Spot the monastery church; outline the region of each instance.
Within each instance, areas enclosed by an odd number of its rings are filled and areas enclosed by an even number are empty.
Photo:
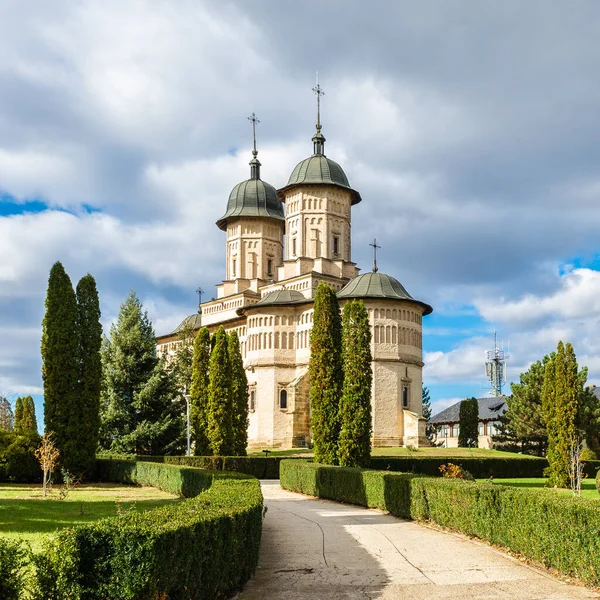
[[[316,131],[313,137],[313,154],[294,167],[286,185],[279,190],[262,180],[255,139],[249,179],[238,184],[231,191],[225,212],[216,224],[226,235],[225,245],[226,263],[225,279],[217,288],[217,298],[199,305],[197,313],[186,318],[174,332],[157,338],[158,356],[172,356],[176,351],[181,330],[190,326],[196,331],[205,326],[213,333],[222,324],[227,331],[237,330],[249,385],[249,422],[248,439],[250,448],[279,448],[306,447],[311,443],[308,363],[310,355],[310,335],[313,319],[313,301],[318,283],[325,282],[336,291],[341,307],[348,299],[363,299],[368,311],[372,334],[373,378],[372,392],[373,446],[428,445],[422,413],[422,317],[433,312],[429,305],[411,297],[398,280],[377,270],[375,259],[372,272],[361,274],[351,256],[351,207],[362,201],[360,193],[352,188],[342,167],[325,155],[325,141],[318,111]],[[318,108],[322,90],[316,85]],[[253,127],[258,122],[252,114]]]

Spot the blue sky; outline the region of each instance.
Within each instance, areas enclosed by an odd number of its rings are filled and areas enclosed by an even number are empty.
[[[0,392],[12,398],[30,392],[41,402],[39,343],[47,276],[52,263],[61,259],[74,282],[91,271],[100,289],[104,328],[108,330],[130,288],[137,290],[159,333],[166,333],[195,308],[198,284],[211,296],[224,273],[224,235],[214,224],[224,211],[230,189],[248,176],[252,129],[246,118],[254,111],[259,118],[258,145],[264,180],[282,188],[296,163],[311,154],[315,117],[314,74],[317,69],[326,94],[321,108],[327,155],[339,162],[364,201],[353,209],[353,258],[364,271],[371,263],[370,241],[377,236],[379,269],[399,279],[413,296],[434,306],[434,314],[424,320],[424,377],[437,410],[463,397],[485,394],[484,351],[491,349],[494,327],[511,350],[508,373],[511,380],[563,340],[573,342],[581,364],[589,366],[591,383],[600,383],[600,241],[600,174],[600,77],[600,6],[592,0],[552,6],[543,1],[494,3],[463,0],[382,2],[374,12],[358,1],[307,1],[300,12],[273,0],[207,2],[184,0],[175,9],[165,0],[149,3],[128,0],[77,3],[6,0],[0,8]]]

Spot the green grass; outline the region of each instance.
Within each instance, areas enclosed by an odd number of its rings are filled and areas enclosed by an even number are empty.
[[[269,449],[268,456],[278,457],[303,456],[308,458],[313,456],[312,450],[305,448],[294,448],[292,449]],[[247,453],[249,457],[258,456],[266,456],[262,449],[250,449]]]
[[[564,489],[546,488],[546,478],[517,478],[515,479],[494,479],[492,483],[514,487],[525,488],[533,488],[546,489],[550,493],[557,493],[572,494],[571,489]],[[582,483],[582,497],[590,498],[596,500],[600,500],[600,496],[596,488],[595,481],[594,479],[584,479]]]
[[[422,456],[458,458],[465,457],[472,457],[476,458],[489,457],[522,458],[526,455],[509,452],[478,448],[441,448],[425,447],[411,450],[405,447],[380,447],[371,449],[371,456],[396,456],[400,457],[411,456],[417,457]]]
[[[102,484],[97,483],[81,485],[70,491],[66,499],[60,501],[57,487],[53,489],[44,500],[41,485],[19,484],[0,484],[0,536],[28,541],[36,551],[44,536],[60,529],[113,516],[119,512],[128,510],[141,511],[178,501],[179,497],[151,487],[140,487],[117,485],[112,483]]]

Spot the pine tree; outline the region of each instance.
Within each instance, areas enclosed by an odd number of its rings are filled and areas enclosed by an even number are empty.
[[[248,427],[249,423],[248,412],[248,383],[240,347],[239,339],[236,331],[232,331],[228,336],[228,351],[231,373],[231,399],[233,406],[232,422],[233,434],[233,454],[236,456],[246,456],[246,451],[248,440]]]
[[[178,333],[178,345],[172,365],[173,371],[180,389],[189,392],[191,387],[192,377],[192,367],[195,337],[193,327],[186,322]]]
[[[342,325],[343,389],[339,411],[340,430],[338,448],[338,461],[340,465],[368,467],[370,459],[372,422],[371,417],[371,392],[372,378],[371,333],[367,311],[363,302],[358,300],[350,300],[344,305]]]
[[[104,339],[102,345],[103,380],[101,398],[101,413],[100,446],[105,450],[136,454],[143,453],[174,454],[183,452],[185,440],[185,413],[184,400],[174,375],[163,360],[159,361],[155,355],[155,336],[152,325],[137,296],[132,291],[121,307],[116,324],[111,327],[110,340]]]
[[[430,422],[432,415],[431,401],[430,397],[430,393],[428,389],[425,385],[422,385],[422,415],[426,422],[426,434],[427,438],[431,440],[433,437],[435,432],[435,428]]]
[[[60,453],[62,466],[70,471],[78,467],[76,442],[72,438],[72,428],[73,416],[78,414],[77,407],[79,400],[78,393],[79,359],[78,316],[76,296],[69,277],[60,262],[56,262],[51,268],[45,305],[46,310],[42,325],[42,340],[41,344],[43,385],[44,389],[44,418],[46,431],[53,434],[56,446]]]
[[[317,288],[314,304],[313,326],[310,338],[311,352],[309,365],[311,420],[315,461],[326,464],[337,464],[337,450],[340,427],[338,419],[340,397],[342,393],[343,375],[341,352],[341,319],[337,297],[331,287],[321,281]]]
[[[520,375],[519,383],[511,383],[511,396],[506,399],[508,409],[503,418],[505,436],[509,440],[520,443],[524,446],[532,444],[536,447],[539,455],[543,454],[548,442],[544,412],[542,406],[543,387],[546,365],[553,359],[555,354],[553,353],[544,357],[543,361],[538,361],[532,364],[527,371]]]
[[[233,424],[232,420],[233,408],[231,389],[231,370],[227,347],[227,335],[222,325],[216,333],[214,348],[210,356],[209,373],[209,404],[207,414],[207,435],[213,455],[227,456],[233,454]]]
[[[194,442],[194,452],[195,456],[209,455],[211,451],[207,435],[207,412],[209,400],[209,365],[211,349],[210,335],[208,329],[204,327],[199,330],[194,342],[190,394],[190,416],[192,435]]]
[[[472,398],[463,400],[460,405],[459,414],[459,432],[458,447],[478,447],[478,423],[479,419],[478,408],[478,402],[476,398]]]
[[[19,434],[37,434],[37,423],[34,400],[30,395],[25,397],[18,397],[16,401],[15,408],[14,431]]]
[[[0,430],[8,431],[12,431],[14,427],[14,416],[12,408],[9,401],[4,397],[0,397]]]
[[[78,310],[79,368],[79,398],[76,409],[72,415],[71,438],[75,443],[73,449],[74,457],[77,456],[77,464],[72,467],[76,473],[82,473],[90,469],[94,462],[97,448],[100,423],[100,398],[102,375],[101,353],[102,329],[100,322],[101,315],[98,294],[95,281],[91,275],[87,273],[78,283],[76,293]]]

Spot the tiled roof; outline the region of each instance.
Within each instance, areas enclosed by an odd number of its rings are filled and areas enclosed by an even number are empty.
[[[506,396],[492,397],[478,398],[479,420],[493,420],[498,418],[509,408],[505,402]],[[431,418],[430,422],[435,424],[452,423],[459,422],[459,414],[461,401],[447,408]]]

